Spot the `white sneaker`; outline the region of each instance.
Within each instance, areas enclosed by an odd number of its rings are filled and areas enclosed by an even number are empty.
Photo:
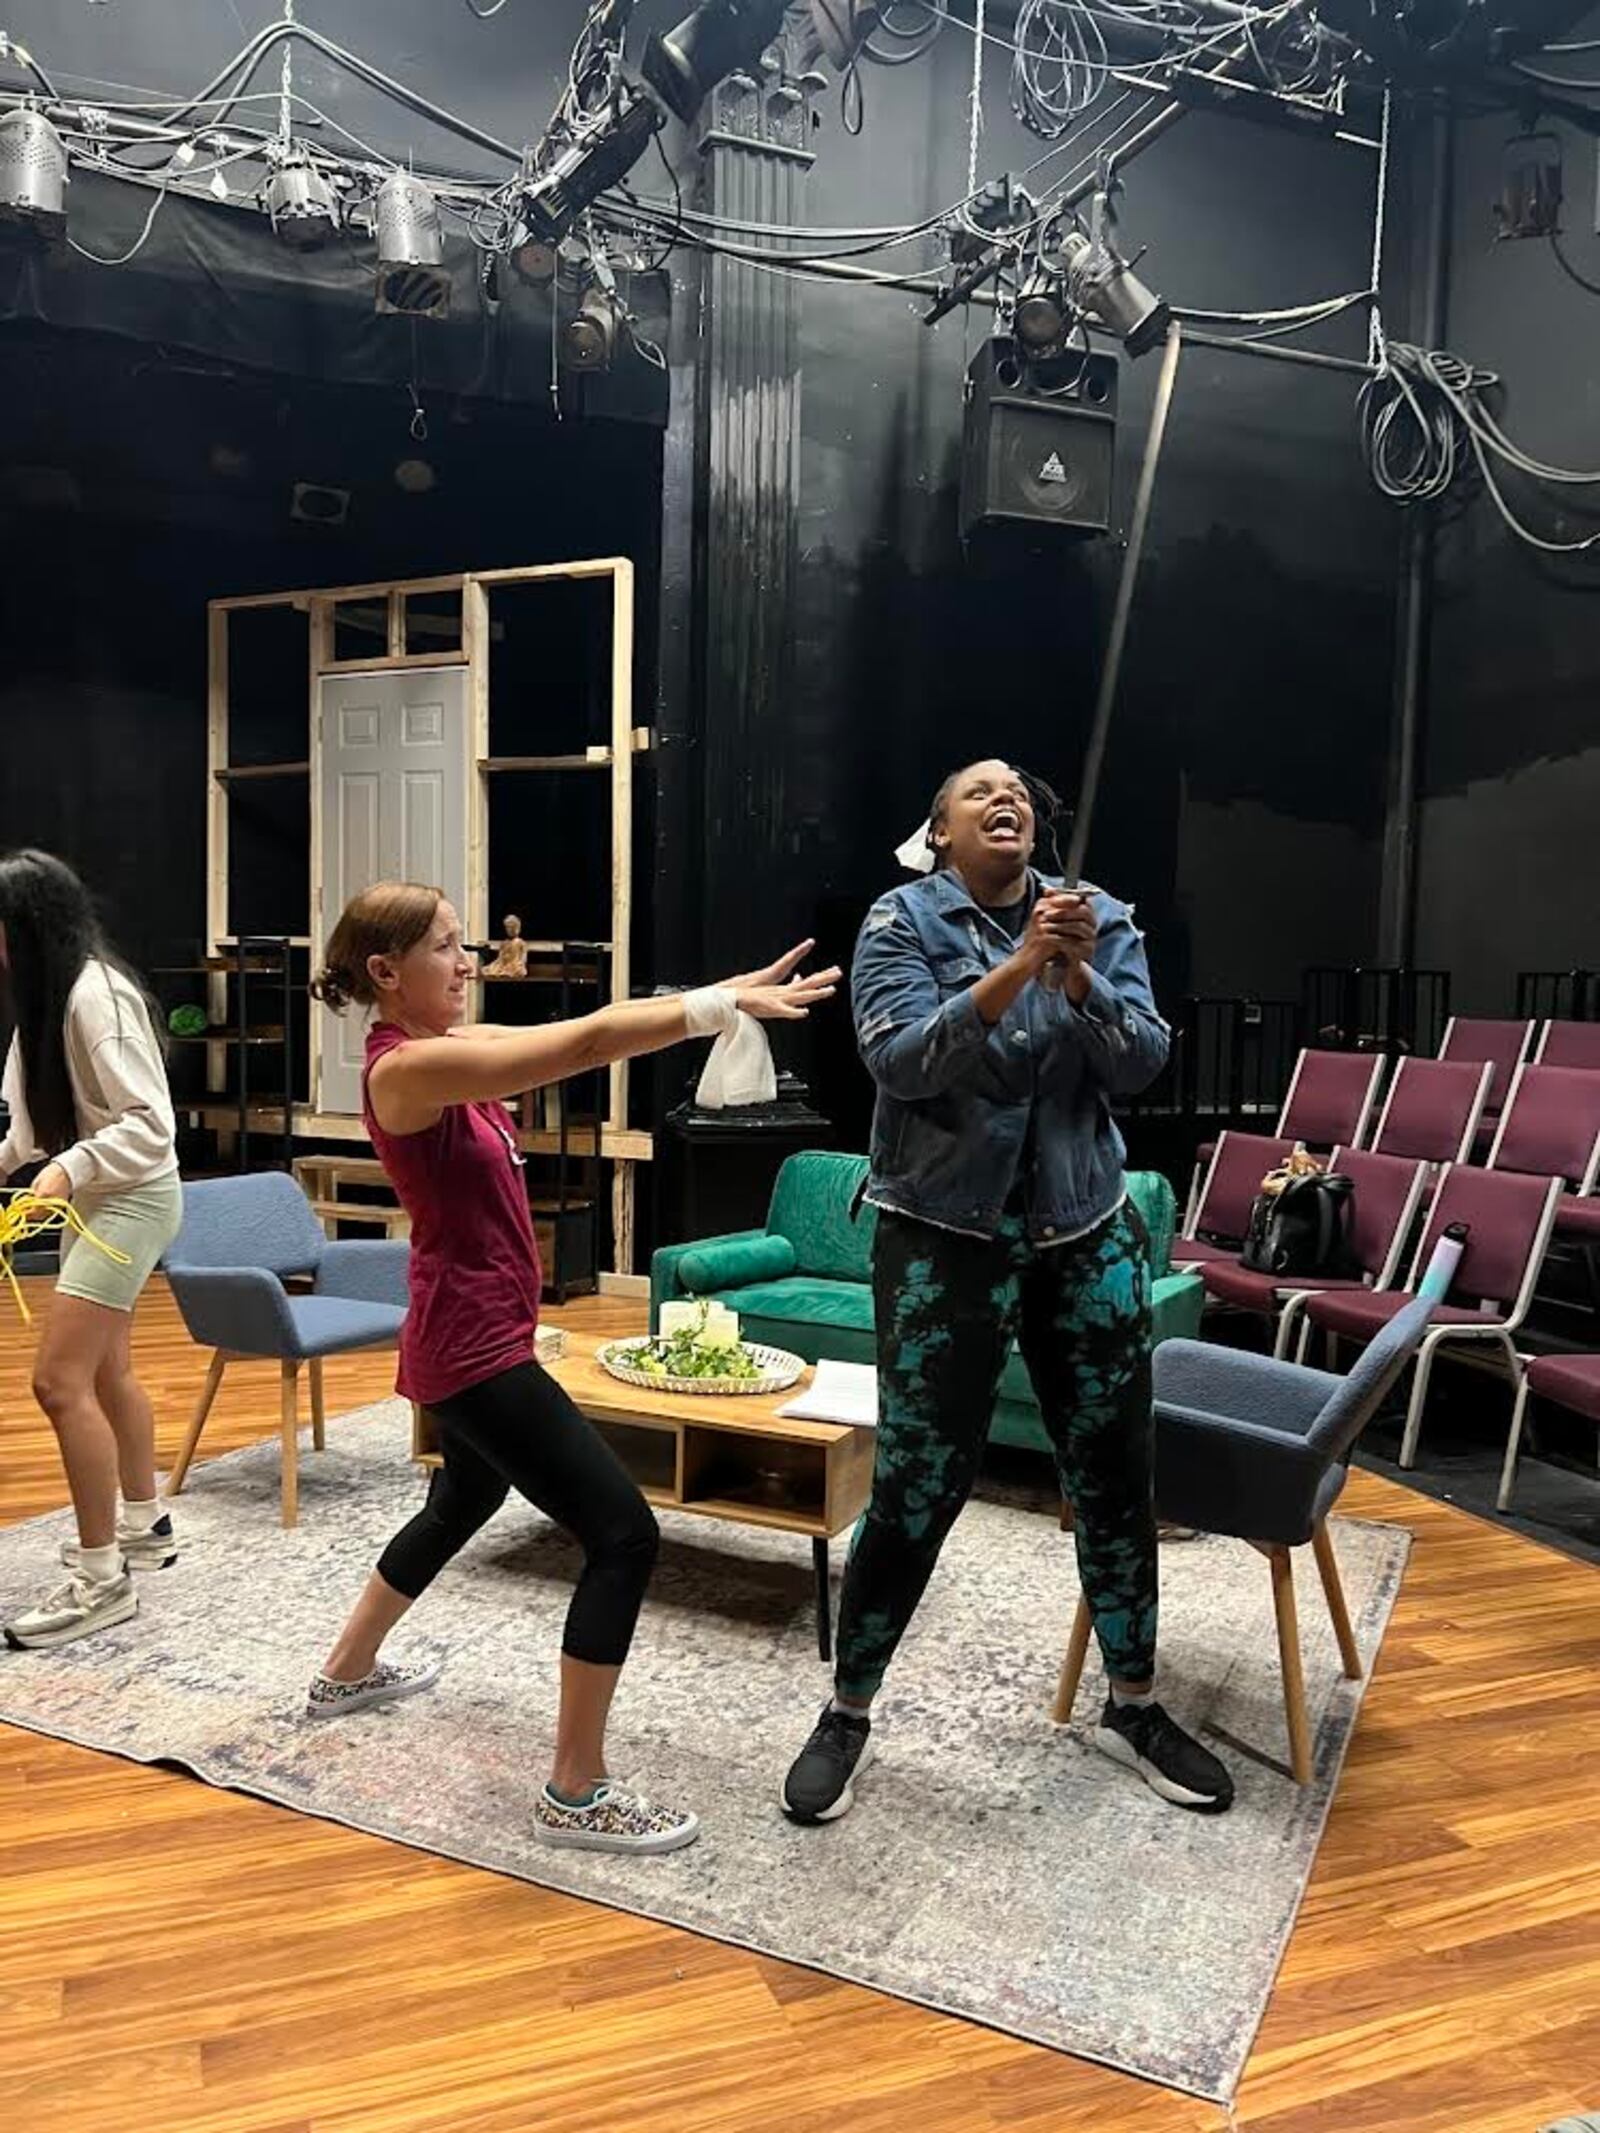
[[[420,1693],[437,1683],[441,1669],[437,1662],[398,1664],[381,1661],[365,1676],[354,1682],[339,1681],[320,1672],[314,1676],[307,1695],[306,1716],[315,1719],[326,1719],[345,1715]]]
[[[5,1641],[15,1649],[46,1649],[59,1646],[131,1618],[138,1610],[138,1598],[125,1565],[116,1577],[105,1580],[74,1576],[50,1593],[40,1604],[15,1617],[4,1626]]]
[[[119,1517],[114,1540],[124,1556],[127,1567],[135,1569],[163,1569],[176,1560],[179,1550],[170,1515],[164,1512],[149,1529],[131,1529]],[[74,1539],[61,1545],[60,1560],[68,1569],[77,1570],[81,1560],[81,1545]]]
[[[690,1844],[699,1835],[699,1820],[693,1813],[654,1805],[632,1787],[610,1778],[599,1783],[590,1802],[578,1807],[561,1802],[546,1784],[537,1797],[534,1810],[534,1834],[538,1840],[553,1847],[640,1854],[662,1854]]]

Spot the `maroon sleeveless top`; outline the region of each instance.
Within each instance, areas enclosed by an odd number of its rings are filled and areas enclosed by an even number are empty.
[[[409,1040],[401,1028],[380,1022],[368,1034],[362,1084],[363,1117],[374,1148],[412,1224],[408,1313],[400,1339],[397,1390],[422,1405],[439,1402],[532,1357],[541,1293],[541,1272],[513,1118],[502,1103],[487,1101],[452,1103],[432,1127],[404,1136],[385,1132],[372,1113],[366,1080],[378,1059]]]

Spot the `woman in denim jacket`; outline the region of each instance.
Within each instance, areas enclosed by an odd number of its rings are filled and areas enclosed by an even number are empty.
[[[1167,1800],[1200,1813],[1225,1811],[1234,1791],[1226,1769],[1153,1700],[1158,1571],[1153,1495],[1148,1238],[1124,1188],[1124,1147],[1110,1101],[1145,1089],[1165,1063],[1170,1038],[1153,999],[1144,949],[1129,908],[1096,887],[1072,890],[1032,869],[1036,813],[1031,785],[1007,763],[984,760],[945,780],[930,811],[931,874],[880,899],[865,919],[851,975],[858,1043],[877,1087],[867,1198],[880,1210],[872,1261],[880,1386],[873,1496],[844,1580],[834,1695],[784,1784],[784,1809],[798,1822],[835,1820],[852,1806],[854,1780],[872,1759],[870,1705],[977,1473],[1006,1356],[1018,1340],[1076,1519],[1077,1560],[1111,1685],[1094,1741]]]

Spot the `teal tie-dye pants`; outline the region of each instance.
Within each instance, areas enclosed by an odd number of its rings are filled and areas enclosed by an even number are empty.
[[[926,1587],[941,1548],[974,1483],[1010,1343],[1018,1340],[1054,1450],[1063,1492],[1074,1506],[1078,1568],[1108,1672],[1115,1679],[1140,1683],[1153,1673],[1157,1622],[1158,1573],[1153,1491],[1148,1240],[1139,1213],[1129,1202],[1084,1239],[1044,1248],[1030,1243],[1020,1219],[1007,1216],[993,1241],[968,1237],[885,1212],[878,1217],[873,1270],[879,1377],[879,1421],[872,1497],[843,1581],[835,1687],[841,1697],[862,1701],[875,1693]],[[1041,1594],[1041,1620],[1060,1615]]]

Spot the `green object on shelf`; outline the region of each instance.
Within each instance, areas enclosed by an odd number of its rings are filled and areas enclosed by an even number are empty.
[[[194,1004],[185,1004],[173,1008],[168,1015],[168,1028],[172,1035],[182,1038],[193,1038],[204,1034],[209,1026],[205,1010]]]

